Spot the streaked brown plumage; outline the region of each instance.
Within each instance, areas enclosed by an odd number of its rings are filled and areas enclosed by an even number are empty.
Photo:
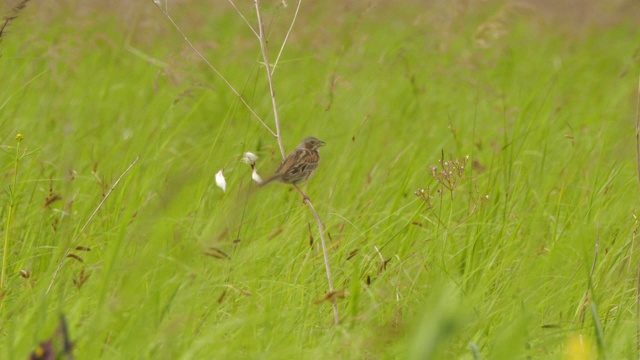
[[[320,160],[318,148],[325,145],[326,143],[314,137],[308,137],[300,142],[296,149],[287,156],[276,170],[273,176],[263,182],[260,186],[264,186],[274,181],[280,181],[284,183],[295,185],[305,181],[312,176],[318,166]]]

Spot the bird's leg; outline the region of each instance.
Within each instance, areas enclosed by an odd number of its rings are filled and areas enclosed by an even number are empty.
[[[293,185],[295,188],[302,195],[303,199],[302,203],[304,204],[308,203],[306,202],[311,200],[310,199],[295,183],[294,185]]]

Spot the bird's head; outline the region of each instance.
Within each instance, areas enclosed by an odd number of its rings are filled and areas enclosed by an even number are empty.
[[[317,150],[320,147],[324,146],[325,142],[318,139],[314,137],[308,137],[301,141],[301,142],[298,146],[299,149]]]

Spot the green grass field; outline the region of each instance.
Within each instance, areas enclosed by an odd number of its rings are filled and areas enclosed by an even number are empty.
[[[307,135],[326,140],[319,171],[304,187],[324,223],[334,284],[339,293],[340,325],[334,325],[331,302],[322,301],[328,289],[318,231],[312,214],[293,188],[280,183],[259,189],[251,180],[251,168],[239,160],[246,150],[258,154],[258,172],[266,178],[282,160],[276,141],[214,72],[192,50],[152,1],[116,3],[72,0],[59,2],[30,2],[8,26],[0,44],[0,136],[2,147],[2,267],[5,271],[0,298],[0,359],[23,359],[55,333],[63,313],[76,359],[631,359],[637,358],[639,231],[635,129],[640,53],[637,5],[587,19],[571,14],[555,14],[499,1],[463,6],[463,2],[305,2],[273,76],[284,145],[288,151]],[[169,13],[203,55],[236,87],[257,114],[274,128],[272,107],[258,41],[228,2],[168,2]],[[293,16],[296,2],[263,2],[271,60],[275,58]],[[252,1],[238,5],[249,21],[256,23]],[[215,173],[224,168],[227,192],[215,186]],[[463,170],[442,173],[442,167],[466,164]],[[0,6],[7,16],[16,1]]]

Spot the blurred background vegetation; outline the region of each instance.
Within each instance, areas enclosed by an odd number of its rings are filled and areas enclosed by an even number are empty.
[[[250,182],[251,169],[238,160],[246,150],[259,154],[258,171],[266,177],[281,160],[275,141],[220,79],[196,55],[153,2],[30,1],[5,28],[0,45],[0,130],[3,186],[2,223],[6,278],[0,301],[0,358],[24,358],[49,338],[54,352],[65,353],[58,327],[63,313],[76,358],[431,358],[496,359],[529,358],[633,358],[637,355],[638,189],[634,136],[640,55],[640,5],[634,1],[304,1],[274,76],[285,147],[291,150],[303,137],[312,135],[326,141],[320,169],[305,187],[326,225],[342,323],[333,326],[317,232],[312,217],[296,192],[283,185],[257,190]],[[192,43],[218,68],[268,124],[274,123],[258,41],[228,1],[161,1]],[[264,1],[262,5],[273,60],[291,23],[296,2]],[[253,1],[235,5],[255,25]],[[140,157],[92,218],[92,214],[135,158]],[[215,187],[214,174],[224,168],[228,191]],[[20,1],[2,1],[0,11],[8,17]],[[459,175],[443,172],[450,164],[465,164]]]

